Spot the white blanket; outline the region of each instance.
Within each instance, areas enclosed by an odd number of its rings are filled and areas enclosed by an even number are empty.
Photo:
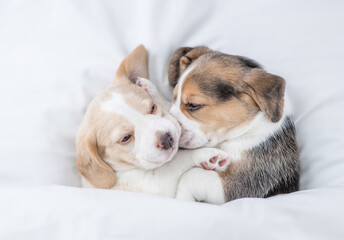
[[[240,239],[344,239],[344,124],[344,46],[343,13],[344,1],[294,1],[278,2],[270,0],[256,1],[161,1],[157,0],[137,1],[23,1],[0,1],[0,4],[0,231],[0,239]],[[302,164],[301,191],[265,199],[240,199],[221,206],[181,201],[142,194],[103,190],[81,189],[79,176],[75,167],[75,135],[85,109],[92,98],[109,84],[119,64],[128,53],[143,42],[149,52],[150,77],[166,97],[171,97],[171,89],[168,85],[166,74],[168,58],[177,47],[202,45],[231,54],[247,56],[257,60],[270,72],[285,77],[294,110]]]
[[[141,194],[117,191],[109,191],[59,186],[43,186],[27,188],[1,188],[4,198],[1,199],[0,211],[1,239],[128,239],[271,239],[340,239],[344,236],[343,221],[343,205],[344,193],[343,186],[298,192],[282,196],[278,196],[267,199],[243,199],[234,201],[221,206],[199,203],[187,202]]]

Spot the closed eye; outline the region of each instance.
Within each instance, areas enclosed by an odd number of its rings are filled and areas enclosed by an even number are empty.
[[[205,106],[201,104],[186,103],[188,104],[185,105],[188,110],[188,111],[193,112],[198,110],[202,108],[203,107]]]

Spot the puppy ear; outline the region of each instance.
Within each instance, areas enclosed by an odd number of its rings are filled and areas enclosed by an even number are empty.
[[[278,122],[281,118],[283,113],[284,107],[285,80],[279,76],[270,74],[261,69],[252,69],[250,74],[245,77],[245,81],[248,87],[248,92],[257,104],[261,110],[265,113],[266,117],[272,122]]]
[[[116,77],[113,81],[112,84],[130,83],[135,83],[138,77],[146,78],[147,79],[149,78],[148,69],[148,56],[147,51],[143,45],[140,45],[134,49],[122,62],[117,71]]]
[[[99,155],[98,150],[96,143],[93,139],[87,138],[89,139],[82,139],[78,141],[77,146],[77,153],[76,166],[79,171],[91,184],[97,188],[101,188],[108,189],[112,187],[116,182],[116,177],[115,173],[112,168],[108,165],[101,159]]]
[[[192,48],[188,47],[183,47],[176,50],[172,56],[169,63],[168,73],[168,77],[170,85],[174,87],[177,85],[178,81],[179,78],[189,65],[199,57],[204,54],[211,51],[209,48],[203,46],[199,46],[199,47]]]

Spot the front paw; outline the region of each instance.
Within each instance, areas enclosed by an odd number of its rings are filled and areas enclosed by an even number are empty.
[[[154,84],[149,80],[144,78],[138,78],[136,81],[136,85],[144,89],[151,97],[155,97],[157,95],[158,91]]]
[[[223,151],[219,149],[211,148],[206,148],[208,149],[204,149],[208,152],[204,155],[206,158],[206,160],[201,162],[201,165],[204,169],[209,170],[213,170],[221,172],[221,171],[225,171],[230,163],[230,161],[228,153]]]

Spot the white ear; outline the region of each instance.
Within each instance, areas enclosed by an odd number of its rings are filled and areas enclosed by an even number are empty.
[[[148,65],[147,52],[144,46],[140,45],[132,51],[122,62],[120,66],[117,71],[116,78],[113,80],[112,85],[120,84],[125,83],[135,83],[138,77],[148,78]]]

